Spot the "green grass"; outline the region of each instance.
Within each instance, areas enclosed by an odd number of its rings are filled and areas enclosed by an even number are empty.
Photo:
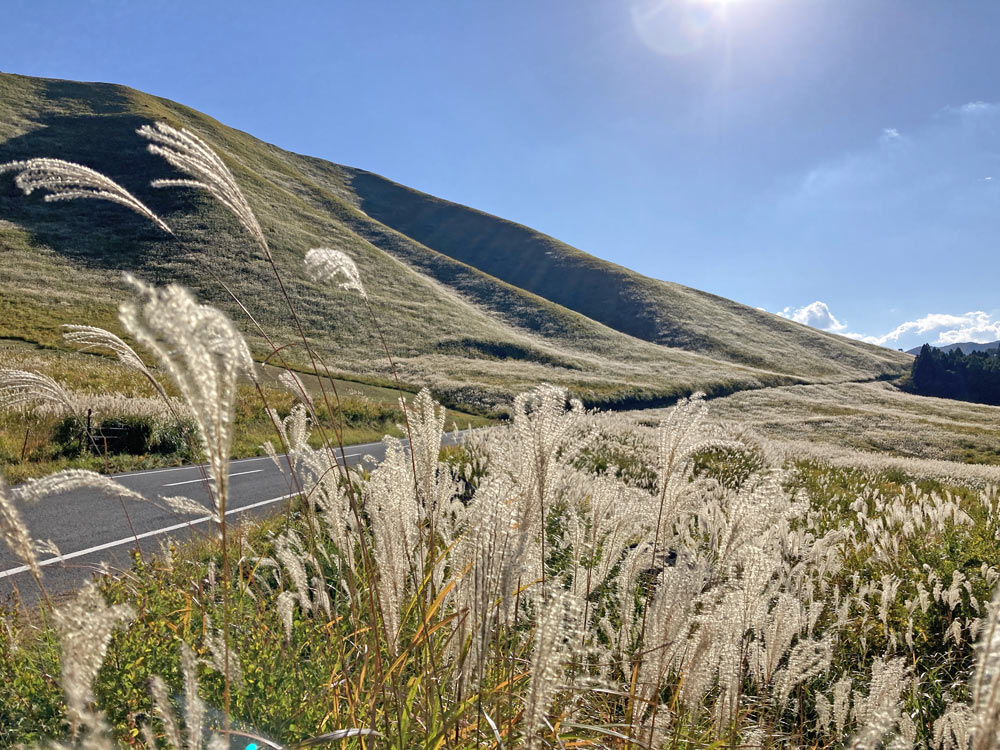
[[[980,503],[976,492],[967,488],[934,480],[914,478],[898,472],[873,472],[855,468],[831,468],[816,462],[798,462],[788,484],[807,495],[812,507],[824,510],[830,529],[856,523],[857,511],[850,506],[859,498],[869,497],[868,513],[879,514],[875,498],[901,495],[913,498],[916,492],[946,494],[956,498],[973,522],[967,526],[950,524],[941,532],[932,532],[905,540],[898,554],[888,561],[875,559],[869,546],[861,545],[846,558],[837,582],[848,589],[853,576],[858,576],[861,584],[875,584],[888,574],[901,579],[902,590],[893,603],[885,626],[863,615],[852,636],[838,643],[837,662],[842,673],[863,674],[874,658],[885,653],[905,652],[915,673],[923,678],[910,707],[923,736],[929,739],[931,725],[944,708],[946,700],[968,701],[973,662],[973,642],[950,643],[945,634],[955,618],[981,616],[971,602],[989,602],[993,595],[994,584],[983,576],[980,567],[1000,559],[996,522],[990,508]],[[916,596],[915,584],[932,572],[948,583],[957,570],[971,583],[954,610],[933,606],[925,613],[919,608],[913,612],[913,646],[890,642],[889,634],[906,632],[908,614],[902,600]]]

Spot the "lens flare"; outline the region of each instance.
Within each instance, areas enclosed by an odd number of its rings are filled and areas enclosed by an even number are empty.
[[[735,0],[639,0],[630,7],[632,24],[637,34],[646,46],[660,55],[681,56],[695,52],[703,47],[707,36],[726,20],[728,6]]]

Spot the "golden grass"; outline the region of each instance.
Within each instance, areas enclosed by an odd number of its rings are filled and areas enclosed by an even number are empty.
[[[715,420],[742,423],[769,438],[782,441],[805,441],[901,456],[972,463],[1000,464],[1000,443],[998,439],[1000,407],[912,395],[899,390],[888,382],[783,387],[739,393],[712,401],[712,413]]]

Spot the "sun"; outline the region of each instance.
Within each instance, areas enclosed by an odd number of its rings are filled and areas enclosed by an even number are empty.
[[[707,34],[726,23],[730,6],[745,3],[750,0],[636,0],[630,8],[633,25],[637,34],[647,47],[659,54],[672,56],[689,54],[702,48]]]

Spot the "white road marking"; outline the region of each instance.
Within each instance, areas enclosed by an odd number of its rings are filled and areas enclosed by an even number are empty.
[[[163,487],[169,487],[182,485],[192,483],[196,483],[206,481],[203,477],[198,479],[176,482],[163,485]],[[262,468],[257,470],[252,470],[229,474],[229,477],[233,477],[238,476],[264,472]]]
[[[213,516],[205,516],[200,518],[142,533],[59,556],[45,559],[37,563],[39,567],[47,566],[60,562],[118,546],[133,543],[137,540],[173,531],[203,523],[212,520]],[[299,493],[292,493],[227,510],[225,516],[260,507],[293,497]],[[0,579],[28,571],[28,566],[21,566],[0,572]]]
[[[161,473],[188,470],[209,469],[207,464],[190,465],[124,473],[125,474],[112,475],[111,478],[120,479],[157,473]],[[271,460],[269,456],[263,456],[250,458],[230,460],[230,464],[267,460]],[[373,443],[354,446],[344,446],[354,448],[369,448],[382,445],[381,443]],[[345,457],[354,457],[360,455],[364,455],[364,452],[360,453],[346,453]],[[340,453],[338,449],[335,454],[340,458]],[[279,458],[284,458],[284,455],[280,455]]]
[[[186,470],[209,469],[206,463],[201,465],[190,465],[133,472],[116,475],[111,476],[117,479],[150,474]],[[269,456],[240,459],[230,461],[231,464],[264,460],[270,460]]]
[[[212,520],[212,516],[206,516],[190,521],[176,524],[73,552],[39,561],[36,565],[43,567],[96,552],[131,543],[138,540],[196,525]],[[288,494],[231,509],[225,512],[226,516],[271,504],[296,496],[298,492]],[[134,472],[115,476],[112,478],[126,478],[140,475],[173,471],[207,468],[205,464]],[[0,579],[29,571],[27,565],[0,571]],[[234,460],[230,464],[272,459],[268,456]],[[343,457],[348,458],[366,455],[368,451],[363,450],[355,453],[345,453]],[[371,443],[350,447],[366,449],[382,445],[382,443]],[[243,473],[256,473],[264,470],[256,470]],[[445,436],[445,440],[450,440],[451,434]],[[201,478],[193,481],[203,481]],[[182,484],[187,482],[175,483]]]

